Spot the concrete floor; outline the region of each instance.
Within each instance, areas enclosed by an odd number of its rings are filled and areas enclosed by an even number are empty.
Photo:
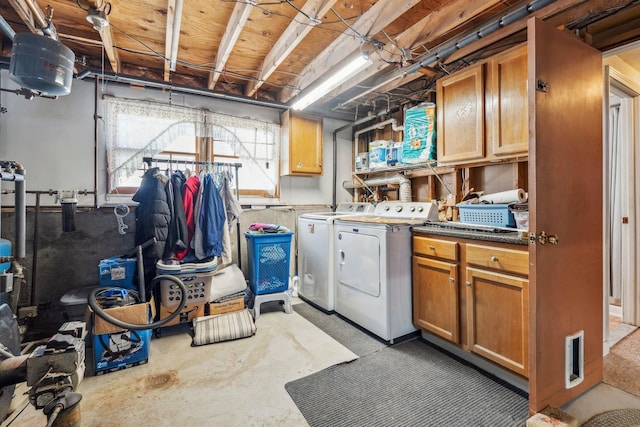
[[[255,337],[192,348],[188,325],[164,328],[162,338],[152,338],[150,358],[147,364],[116,372],[97,376],[87,376],[77,390],[84,396],[81,405],[83,427],[122,426],[169,426],[186,425],[211,426],[308,426],[306,421],[284,389],[286,383],[336,364],[352,360],[358,357],[296,313],[286,314],[277,303],[263,304],[262,314],[256,322],[257,330]],[[611,409],[640,408],[640,398],[604,384],[600,384],[562,408],[581,423],[598,413]],[[46,422],[44,415],[27,404],[23,412],[11,423],[11,427],[44,426]],[[14,418],[15,414],[2,423],[4,427]]]

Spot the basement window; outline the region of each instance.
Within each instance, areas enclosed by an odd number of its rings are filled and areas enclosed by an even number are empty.
[[[214,163],[240,164],[238,171],[239,192],[241,196],[256,196],[268,198],[277,198],[279,185],[277,166],[279,162],[280,132],[278,124],[247,118],[236,117],[199,109],[168,105],[154,102],[104,97],[105,123],[105,136],[107,156],[107,178],[109,194],[132,194],[137,190],[144,172],[148,167],[143,161],[144,157],[168,160],[152,165],[164,170],[214,171]]]

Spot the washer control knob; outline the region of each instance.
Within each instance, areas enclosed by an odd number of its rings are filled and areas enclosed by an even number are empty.
[[[418,206],[417,209],[418,212],[423,212],[424,209],[423,206]]]
[[[412,206],[409,208],[410,212],[413,212],[417,209],[413,206]]]
[[[395,212],[401,212],[403,208],[402,206],[398,205],[395,210],[397,211]]]

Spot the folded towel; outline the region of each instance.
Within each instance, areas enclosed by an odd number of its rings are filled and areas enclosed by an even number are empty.
[[[291,232],[288,228],[284,226],[275,224],[259,223],[253,223],[249,226],[249,230],[253,232],[270,233],[278,233]]]

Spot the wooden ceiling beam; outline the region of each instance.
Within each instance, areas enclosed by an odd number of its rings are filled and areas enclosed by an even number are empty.
[[[118,53],[113,42],[113,34],[111,26],[107,25],[97,30],[100,36],[104,50],[114,73],[121,73],[121,65]],[[103,2],[98,0],[87,0],[87,4],[92,8],[98,10],[104,6]]]
[[[385,52],[375,55],[369,55],[373,65],[343,83],[331,92],[329,96],[336,97],[369,78],[385,68],[389,68],[389,62],[396,62],[395,58],[402,54],[401,49],[412,49],[430,40],[436,39],[446,34],[450,31],[501,3],[501,0],[482,1],[472,0],[460,0],[446,5],[428,15],[400,34],[392,43],[385,47]],[[404,82],[404,78],[397,77],[393,81],[394,88],[416,79],[424,74],[419,72],[414,74],[408,82]]]
[[[42,34],[42,32],[38,25],[36,21],[37,19],[35,15],[28,5],[25,0],[9,0],[9,3],[20,17],[31,32],[37,34]]]
[[[259,68],[260,74],[256,80],[252,80],[247,84],[246,95],[252,97],[262,85],[288,56],[300,43],[313,28],[307,21],[312,17],[318,19],[328,13],[337,0],[308,0],[269,52],[263,60]]]
[[[240,35],[249,17],[252,7],[251,2],[237,2],[228,23],[217,52],[214,68],[210,71],[208,81],[208,89],[213,90]]]
[[[353,29],[347,29],[302,70],[301,77],[292,78],[288,88],[283,89],[280,95],[280,101],[287,103],[296,93],[295,87],[303,90],[322,76],[333,69],[344,59],[362,46],[362,40],[357,34],[370,36],[378,33],[421,1],[419,0],[407,0],[400,2],[396,0],[379,0],[356,21],[351,27]]]
[[[164,70],[163,77],[164,81],[169,81],[171,76],[172,67],[171,66],[171,61],[172,51],[175,45],[177,47],[179,42],[182,13],[182,0],[168,0],[167,7],[165,41]],[[179,39],[175,40],[174,41],[174,37]]]
[[[573,16],[578,17],[605,10],[609,7],[613,7],[610,0],[558,0],[518,21],[484,37],[457,51],[442,62],[449,64],[513,35],[525,29],[527,20],[532,17],[537,17],[541,19],[548,19],[557,26],[571,21]],[[381,83],[374,86],[375,90],[370,89],[341,104],[341,107],[346,107],[372,92],[381,93],[389,92],[423,76],[419,71],[411,74],[403,75],[387,76],[381,79]],[[627,0],[611,0],[616,4],[624,4]],[[564,18],[559,18],[560,14],[564,12]],[[571,10],[571,15],[565,14]],[[579,5],[578,9],[571,9]]]

